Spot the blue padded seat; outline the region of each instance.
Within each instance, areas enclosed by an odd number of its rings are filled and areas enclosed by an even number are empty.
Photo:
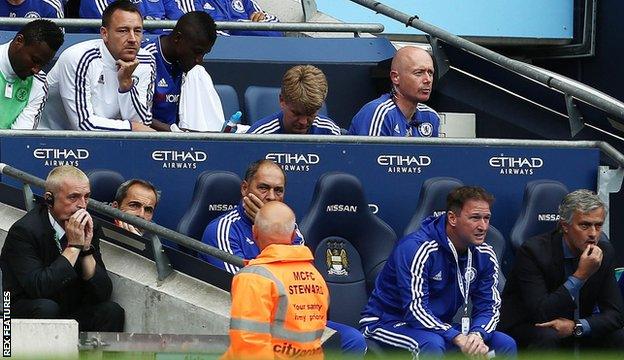
[[[434,177],[428,179],[422,184],[415,212],[404,231],[405,236],[415,231],[420,227],[422,220],[429,216],[445,212],[446,208],[446,200],[449,193],[453,190],[464,185],[460,180],[450,177]]]
[[[371,213],[360,182],[355,176],[345,173],[331,172],[321,176],[317,182],[308,213],[300,223],[300,228],[305,238],[306,244],[315,255],[315,264],[325,279],[330,290],[331,303],[329,317],[333,321],[356,327],[362,310],[374,285],[375,279],[385,263],[396,241],[396,234],[386,223]]]
[[[520,247],[524,241],[531,237],[551,231],[555,228],[559,219],[558,214],[558,207],[565,196],[569,192],[567,187],[560,182],[552,180],[537,180],[526,183],[522,206],[518,217],[510,233],[510,240],[514,250]]]
[[[226,120],[230,119],[231,115],[237,111],[241,110],[239,103],[238,95],[236,91],[233,86],[220,84],[214,86],[216,91],[219,96],[222,105],[224,116]]]
[[[506,280],[501,267],[502,262],[505,255],[506,247],[506,241],[504,237],[500,231],[490,224],[485,240],[486,243],[493,247],[495,253],[499,264],[499,279],[498,290],[502,293]]]
[[[95,169],[88,172],[87,176],[89,180],[91,192],[90,197],[96,200],[110,205],[115,199],[116,192],[120,185],[125,182],[125,178],[117,171],[106,169]]]
[[[265,117],[273,114],[281,110],[279,104],[279,96],[281,89],[278,87],[250,86],[246,89],[244,96],[246,117],[250,125],[259,120]],[[324,101],[322,106],[318,113],[324,116],[328,116],[327,107]]]
[[[237,205],[241,198],[240,188],[241,184],[241,179],[234,173],[227,171],[212,171],[208,170],[201,173],[198,177],[195,183],[194,190],[190,206],[182,217],[178,224],[177,231],[190,237],[201,241],[204,230],[211,221],[225,212],[230,210]]]

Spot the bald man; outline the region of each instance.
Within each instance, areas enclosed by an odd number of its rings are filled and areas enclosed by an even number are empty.
[[[322,276],[313,265],[313,255],[307,247],[290,245],[296,236],[295,215],[287,205],[277,201],[272,201],[263,205],[256,214],[253,230],[254,241],[261,250],[260,254],[237,273],[233,280],[231,293],[232,299],[230,330],[230,345],[223,359],[271,359],[297,356],[312,359],[322,359],[321,337],[327,321],[327,310],[329,302],[329,291]]]
[[[438,137],[440,120],[438,114],[432,109],[422,103],[429,99],[432,89],[434,78],[434,68],[433,59],[427,51],[417,47],[407,46],[398,50],[394,57],[391,65],[390,78],[392,84],[391,91],[372,101],[363,106],[353,119],[349,131],[349,135],[388,136],[417,137]]]

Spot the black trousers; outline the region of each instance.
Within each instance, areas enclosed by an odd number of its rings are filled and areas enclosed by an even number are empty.
[[[109,301],[91,305],[85,305],[79,308],[75,309],[70,313],[65,314],[61,312],[61,308],[54,300],[43,299],[23,299],[12,302],[11,306],[12,318],[58,319],[75,319],[79,325],[79,331],[123,332],[125,317],[125,313],[123,308],[115,302]]]
[[[624,350],[624,329],[619,329],[599,337],[590,335],[586,337],[576,338],[573,337],[559,338],[555,330],[551,328],[540,328],[536,327],[532,324],[522,324],[507,330],[507,334],[513,337],[516,341],[519,348],[523,349],[540,351],[549,350],[574,349],[577,344],[580,350],[588,349],[595,350],[601,349],[604,350]]]

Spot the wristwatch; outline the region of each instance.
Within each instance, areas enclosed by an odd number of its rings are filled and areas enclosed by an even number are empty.
[[[87,248],[82,249],[82,250],[79,255],[79,257],[83,257],[91,255],[93,255],[95,251],[95,249],[93,245],[89,245],[89,247]]]
[[[578,338],[582,336],[584,331],[582,323],[578,320],[576,320],[575,323],[575,325],[573,329],[573,336]]]

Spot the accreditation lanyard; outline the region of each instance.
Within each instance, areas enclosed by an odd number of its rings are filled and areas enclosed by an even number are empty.
[[[469,331],[470,327],[470,319],[468,315],[468,306],[470,283],[474,275],[471,270],[472,266],[472,253],[469,247],[467,253],[467,258],[466,269],[462,278],[462,276],[459,264],[459,259],[458,254],[452,242],[448,239],[449,246],[454,256],[455,261],[457,270],[457,279],[459,288],[462,295],[464,299],[463,315],[461,320],[462,332],[463,335],[467,335]]]

